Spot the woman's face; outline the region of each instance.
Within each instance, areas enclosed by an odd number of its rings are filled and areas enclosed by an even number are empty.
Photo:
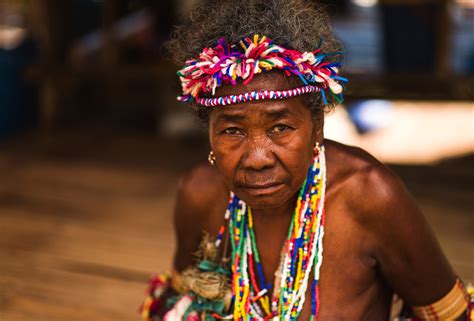
[[[209,122],[209,136],[212,149],[216,158],[216,164],[228,187],[250,206],[256,209],[260,209],[280,207],[293,200],[303,183],[309,167],[312,162],[314,143],[322,140],[322,129],[313,118],[310,110],[299,96],[290,99],[249,102],[223,107],[217,107],[211,112]],[[218,90],[217,96],[236,94],[258,90],[284,90],[292,88],[284,76],[276,73],[256,76],[249,85],[224,86]]]

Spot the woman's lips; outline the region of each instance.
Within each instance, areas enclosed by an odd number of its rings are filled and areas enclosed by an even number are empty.
[[[267,183],[269,184],[255,185],[242,185],[242,188],[248,193],[256,196],[272,194],[276,192],[283,187],[283,183]]]

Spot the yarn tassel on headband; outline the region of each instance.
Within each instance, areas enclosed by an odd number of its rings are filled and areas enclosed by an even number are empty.
[[[184,102],[195,101],[198,105],[211,106],[211,104],[202,104],[204,98],[200,96],[202,94],[206,96],[214,96],[217,88],[225,84],[236,85],[238,79],[242,79],[245,86],[258,74],[274,70],[281,70],[288,76],[294,75],[300,79],[305,87],[312,86],[318,89],[313,91],[320,91],[326,105],[330,103],[336,104],[342,101],[343,84],[349,81],[345,78],[338,76],[340,63],[332,63],[326,60],[329,55],[342,55],[342,53],[322,53],[320,49],[309,52],[301,52],[297,50],[285,48],[276,44],[266,37],[255,34],[252,38],[248,37],[241,39],[238,44],[230,44],[222,37],[214,47],[204,49],[196,59],[188,60],[183,68],[178,73],[181,81],[183,94],[177,99]],[[227,97],[217,97],[213,106],[223,105],[219,102],[229,101]],[[263,99],[280,99],[285,97],[272,97],[268,96]],[[238,103],[244,101],[231,101],[231,103]]]

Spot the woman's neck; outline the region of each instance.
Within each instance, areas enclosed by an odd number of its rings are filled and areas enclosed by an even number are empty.
[[[266,223],[275,221],[286,221],[292,218],[294,213],[295,207],[296,205],[297,195],[295,195],[286,202],[281,205],[277,207],[267,208],[251,208],[253,214],[254,220],[259,222]]]

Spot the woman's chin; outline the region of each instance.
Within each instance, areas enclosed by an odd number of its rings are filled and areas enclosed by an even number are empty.
[[[282,187],[283,188],[276,188],[272,191],[259,191],[242,188],[236,191],[237,196],[247,204],[250,208],[255,209],[264,209],[277,208],[282,206],[288,202],[292,197],[291,193],[290,193]]]

